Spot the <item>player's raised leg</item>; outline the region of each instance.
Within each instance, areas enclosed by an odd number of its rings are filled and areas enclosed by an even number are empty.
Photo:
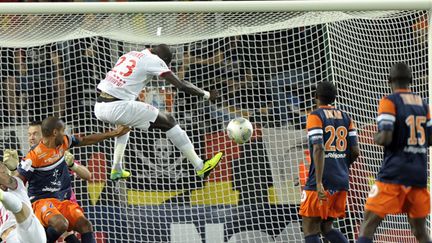
[[[32,210],[17,197],[13,193],[7,192],[0,190],[0,200],[4,207],[9,211],[14,214],[17,224],[17,238],[19,242],[34,243],[46,242],[46,237],[45,232],[42,226],[39,222],[37,218],[33,215]]]
[[[125,125],[143,130],[147,130],[152,122],[155,128],[160,128],[167,132],[167,136],[177,148],[181,150],[194,166],[199,176],[206,177],[215,167],[219,162],[223,153],[218,153],[212,158],[204,162],[198,157],[190,140],[186,134],[176,123],[174,119],[170,116],[159,113],[158,109],[149,104],[136,101],[139,94],[147,84],[149,84],[154,76],[158,76],[164,79],[169,83],[175,86],[179,90],[191,95],[197,96],[210,101],[216,100],[219,95],[216,90],[208,91],[202,89],[189,82],[180,80],[171,70],[168,66],[171,62],[173,55],[168,45],[161,44],[151,49],[145,49],[140,52],[136,51],[129,52],[120,57],[118,61],[111,71],[107,73],[106,78],[99,83],[97,87],[101,92],[95,106],[95,114],[98,119],[113,124]],[[129,173],[122,168],[122,160],[128,137],[124,136],[116,140],[114,166],[111,175],[111,179],[118,179],[128,177]],[[124,72],[125,67],[128,71]]]
[[[94,112],[98,119],[109,123],[113,125],[126,125],[134,127],[138,122],[147,123],[146,119],[151,119],[156,117],[157,113],[153,114],[154,112],[150,110],[145,106],[137,106],[134,101],[113,101],[103,100],[105,101],[96,103]],[[115,144],[112,168],[110,175],[111,180],[125,179],[129,177],[131,173],[123,169],[124,155],[129,138],[129,132],[121,136],[115,138]]]
[[[14,214],[18,223],[22,222],[30,216],[30,212],[25,205],[24,206],[20,199],[15,196],[11,193],[0,190],[0,200],[6,209]]]
[[[110,176],[110,179],[113,180],[128,178],[130,176],[130,172],[124,170],[123,165],[123,160],[125,151],[129,138],[130,131],[126,134],[115,138],[115,144],[114,155],[113,164]]]
[[[213,169],[217,166],[220,161],[223,154],[222,152],[217,153],[216,155],[209,159],[204,161],[198,156],[192,143],[187,134],[176,122],[174,118],[171,114],[165,113],[159,112],[159,113],[155,121],[151,124],[151,128],[155,128],[160,129],[165,132],[167,137],[183,154],[192,164],[197,172],[197,175],[203,178],[207,177]]]

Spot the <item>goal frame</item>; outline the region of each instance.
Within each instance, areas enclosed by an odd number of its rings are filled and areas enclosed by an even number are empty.
[[[428,10],[432,8],[432,0],[309,0],[296,0],[294,1],[221,1],[199,2],[112,2],[104,3],[100,2],[60,3],[1,3],[0,14],[54,14],[117,13],[198,13],[202,12],[211,13],[242,12],[274,12],[297,11],[367,11],[390,10]]]

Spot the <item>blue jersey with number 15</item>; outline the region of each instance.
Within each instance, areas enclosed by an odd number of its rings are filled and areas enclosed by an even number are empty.
[[[379,105],[377,122],[379,131],[393,131],[392,142],[384,148],[384,159],[380,170],[376,180],[387,183],[399,184],[407,186],[426,187],[427,183],[427,161],[428,139],[432,134],[430,117],[428,105],[423,101],[421,97],[408,90],[397,90],[395,93],[383,98]]]

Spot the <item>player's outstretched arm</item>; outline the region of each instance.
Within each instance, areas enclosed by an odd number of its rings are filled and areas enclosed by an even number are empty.
[[[106,139],[117,137],[125,134],[129,132],[130,128],[126,126],[120,125],[116,128],[117,129],[108,132],[102,133],[92,134],[87,136],[81,137],[77,137],[78,142],[79,143],[74,146],[83,146],[95,144],[100,142]]]
[[[162,76],[166,81],[173,85],[178,89],[192,95],[196,95],[197,96],[202,97],[207,100],[215,100],[217,99],[219,95],[217,91],[213,90],[209,92],[202,89],[189,82],[183,81],[178,78],[174,73],[170,72],[168,72]]]
[[[75,163],[73,154],[68,151],[66,151],[65,154],[65,159],[68,166],[70,170],[74,171],[78,176],[79,177],[84,180],[88,180],[87,181],[91,179],[91,174],[89,170],[85,166]]]

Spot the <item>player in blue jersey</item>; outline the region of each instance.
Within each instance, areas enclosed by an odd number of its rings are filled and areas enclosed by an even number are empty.
[[[339,231],[332,228],[334,218],[341,218],[345,217],[345,212],[347,192],[349,185],[349,168],[359,155],[359,150],[356,131],[353,120],[344,112],[330,105],[335,101],[337,94],[336,86],[329,82],[322,82],[317,85],[316,96],[318,109],[314,110],[307,118],[307,128],[310,152],[312,161],[310,167],[308,179],[302,195],[300,210],[299,214],[303,217],[303,230],[306,243],[317,243],[321,242],[319,238],[320,233],[329,241],[333,243],[339,243],[348,242],[346,237]]]
[[[80,233],[82,242],[95,242],[91,223],[85,216],[82,208],[75,202],[70,201],[71,191],[71,181],[67,164],[65,160],[65,152],[70,148],[76,146],[83,146],[97,143],[105,139],[111,138],[125,134],[129,132],[129,128],[120,125],[116,130],[82,137],[69,136],[64,134],[65,127],[62,121],[54,117],[48,117],[42,123],[42,140],[38,145],[32,148],[23,161],[21,161],[18,168],[19,176],[24,182],[28,181],[28,194],[32,203],[33,210],[36,216],[45,228],[47,226],[47,242],[55,242],[64,232],[73,230]]]
[[[71,176],[73,172],[79,177],[85,180],[89,180],[91,178],[91,174],[88,169],[84,166],[73,160],[73,156],[68,150],[65,154],[65,160],[70,170]],[[38,145],[42,139],[42,131],[41,126],[42,122],[38,121],[34,121],[29,124],[28,129],[28,142],[31,148],[32,148]],[[18,150],[6,149],[3,153],[3,163],[11,170],[16,171],[19,161]],[[75,243],[79,241],[73,232],[66,232],[62,237],[66,243]],[[70,201],[78,203],[75,194],[72,190]],[[47,231],[52,231],[48,227]]]
[[[409,66],[403,63],[397,63],[390,69],[389,83],[394,93],[381,99],[378,110],[378,132],[374,138],[375,143],[384,147],[384,159],[375,183],[372,187],[365,205],[365,218],[361,228],[358,243],[371,243],[375,232],[378,226],[387,214],[395,214],[406,213],[414,235],[420,243],[431,242],[426,227],[426,218],[430,212],[430,197],[427,187],[427,151],[432,141],[432,125],[428,106],[421,97],[411,91],[409,87],[412,80],[412,72]]]

